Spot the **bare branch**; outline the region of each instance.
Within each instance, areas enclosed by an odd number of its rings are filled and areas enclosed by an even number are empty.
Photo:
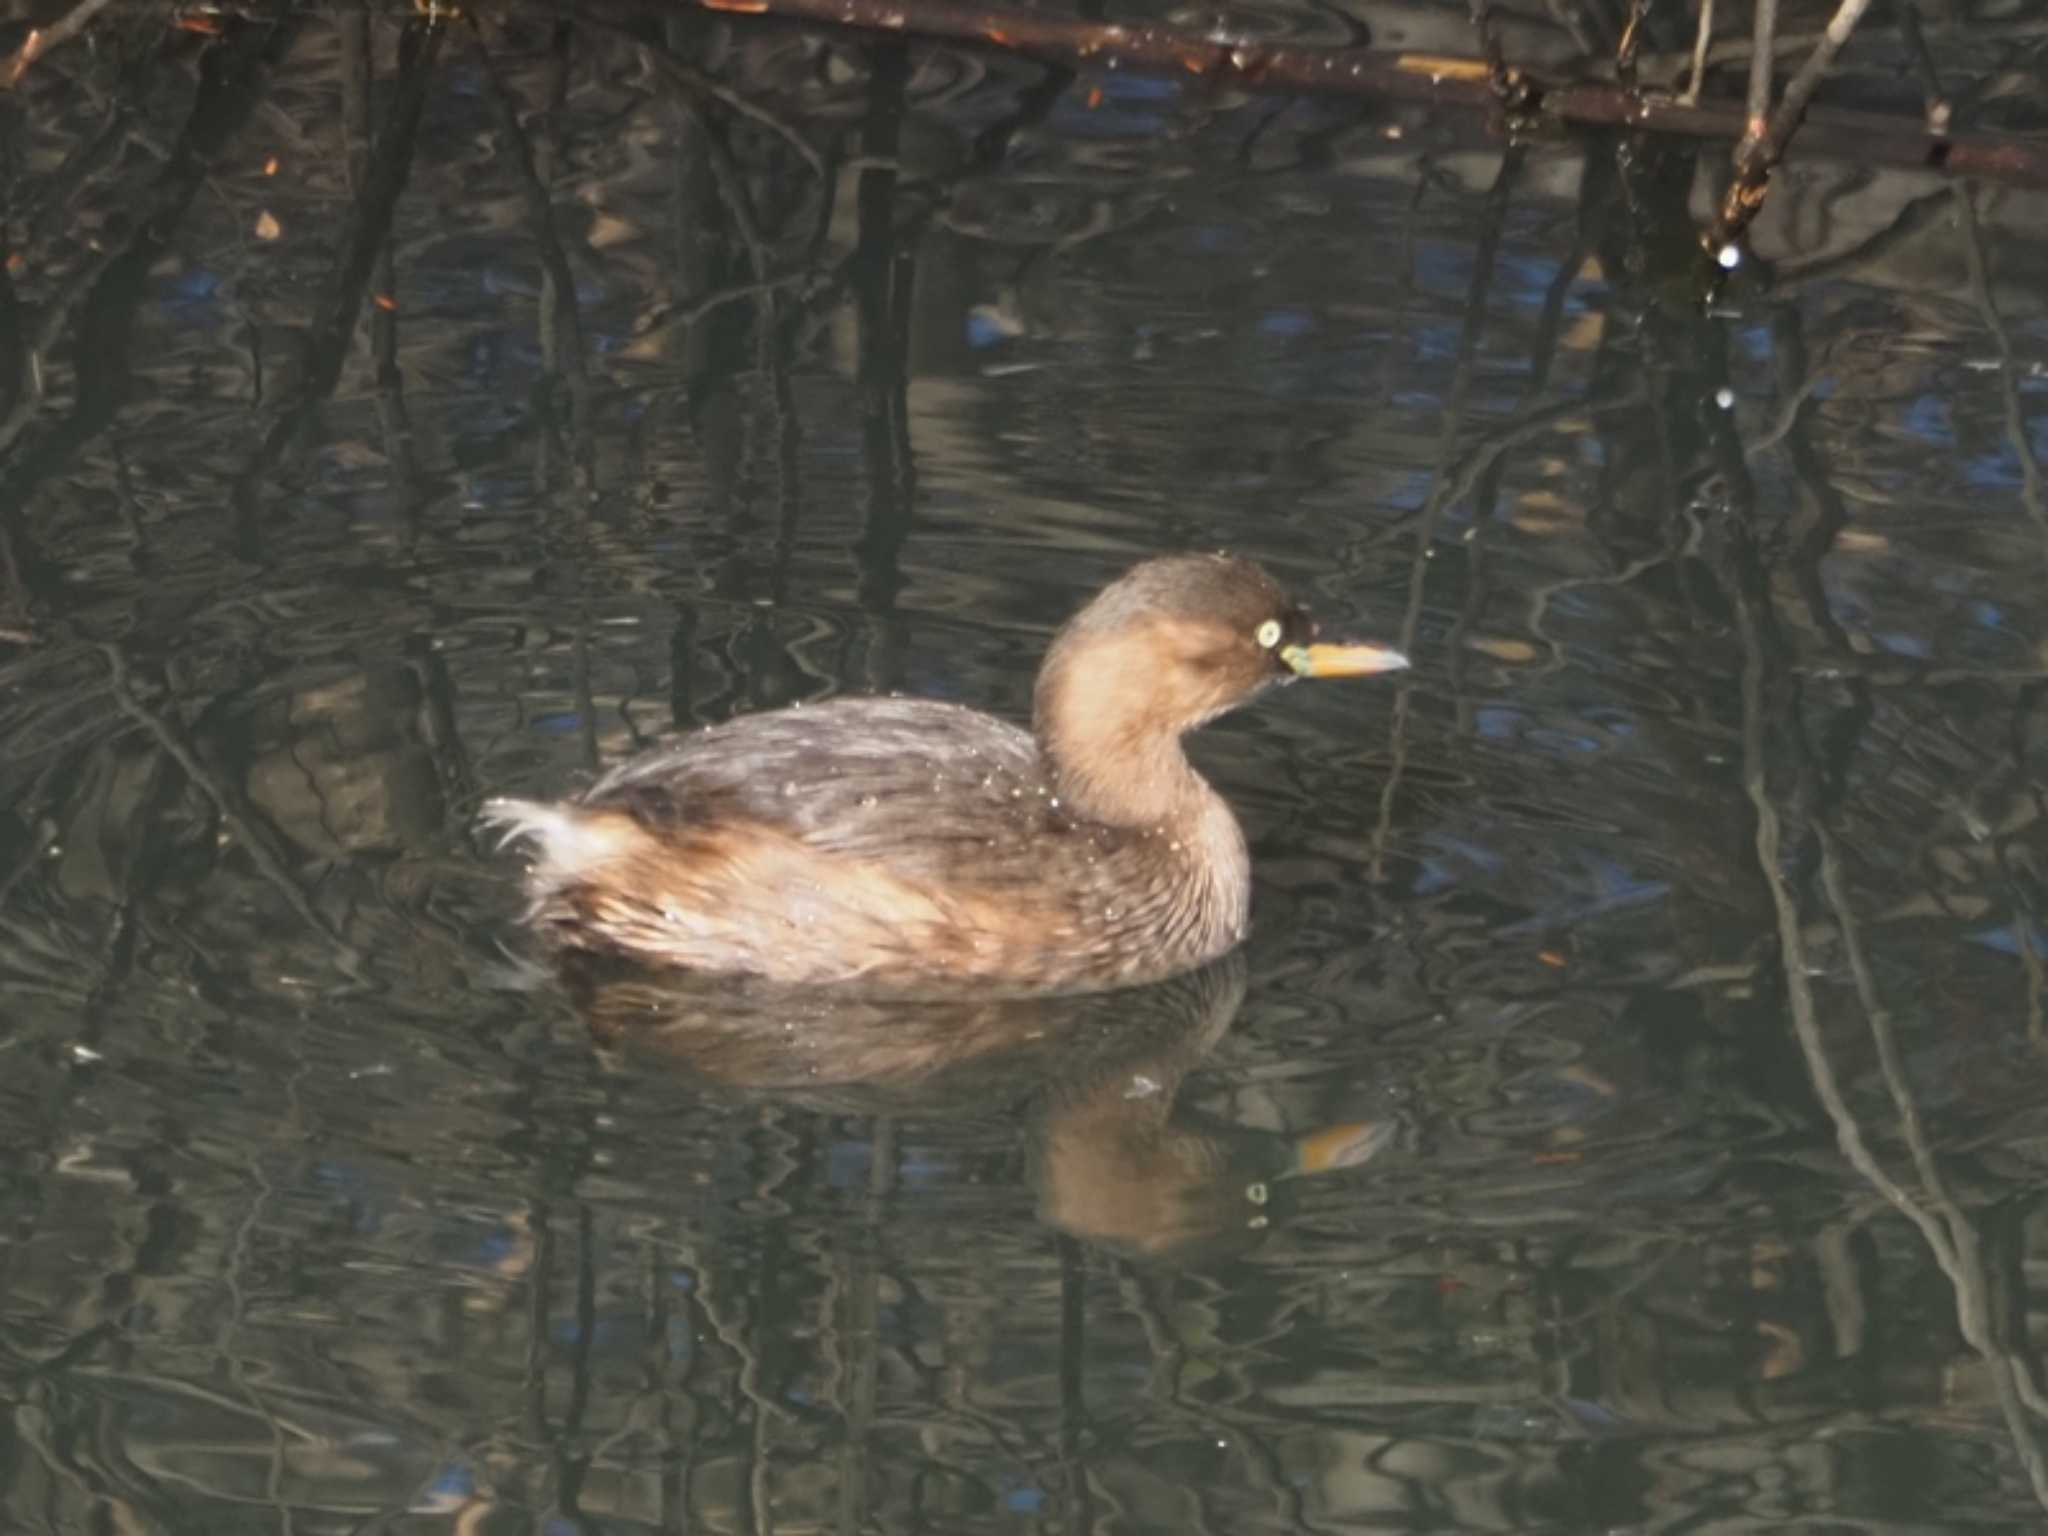
[[[1484,58],[1281,44],[1219,32],[1204,34],[1155,25],[1125,25],[949,0],[694,0],[701,8],[727,14],[793,19],[876,32],[946,39],[1068,64],[1191,75],[1242,89],[1392,98],[1491,111],[1498,99]],[[1801,153],[1873,164],[1926,168],[2023,184],[2048,186],[2048,143],[2000,134],[1934,141],[1915,123],[1876,113],[1829,111],[1808,116],[1800,134]],[[1703,139],[1738,139],[1746,129],[1742,108],[1730,104],[1657,99],[1599,82],[1549,83],[1523,75],[1529,96],[1520,118],[1553,125],[1615,126]],[[1851,27],[1863,4],[1852,0]]]
[[[1758,47],[1753,59],[1745,136],[1735,151],[1736,176],[1722,202],[1715,233],[1716,244],[1736,237],[1760,208],[1771,170],[1780,161],[1826,71],[1868,8],[1869,0],[1843,0],[1814,50],[1805,60],[1766,121],[1761,114],[1768,98],[1771,56],[1765,24],[1767,15],[1774,26],[1776,0],[1757,0]],[[1931,159],[1940,160],[1938,139]]]

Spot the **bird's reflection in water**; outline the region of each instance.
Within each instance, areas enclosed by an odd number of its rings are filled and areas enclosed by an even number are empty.
[[[1079,996],[893,1001],[703,978],[578,955],[564,961],[564,981],[596,1040],[621,1066],[643,1073],[651,1059],[713,1091],[821,1111],[931,1119],[1020,1119],[1030,1138],[1030,1172],[1039,1215],[1051,1226],[1120,1254],[1174,1264],[1211,1264],[1254,1247],[1279,1218],[1288,1179],[1360,1165],[1393,1140],[1394,1121],[1350,1122],[1292,1134],[1232,1124],[1178,1104],[1183,1078],[1227,1032],[1245,997],[1245,966],[1240,955],[1146,988]]]

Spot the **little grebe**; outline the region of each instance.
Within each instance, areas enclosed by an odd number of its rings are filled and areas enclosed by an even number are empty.
[[[1282,680],[1370,674],[1406,666],[1405,657],[1377,646],[1317,643],[1317,625],[1254,563],[1221,555],[1167,557],[1140,564],[1104,590],[1057,634],[1036,679],[1033,732],[952,703],[894,698],[849,698],[733,719],[619,766],[571,804],[490,801],[484,820],[533,848],[530,919],[564,948],[613,952],[642,961],[800,985],[860,982],[865,990],[906,997],[974,986],[1012,993],[1090,990],[1140,983],[1193,968],[1233,948],[1246,930],[1250,885],[1247,849],[1234,814],[1183,755],[1181,736]]]

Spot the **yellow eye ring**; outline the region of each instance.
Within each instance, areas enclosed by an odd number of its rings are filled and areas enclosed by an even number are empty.
[[[1277,646],[1283,635],[1283,626],[1278,619],[1268,619],[1261,624],[1255,633],[1256,640],[1261,647],[1269,650]]]

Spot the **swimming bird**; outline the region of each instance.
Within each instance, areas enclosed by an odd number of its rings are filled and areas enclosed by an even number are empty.
[[[1248,851],[1235,814],[1185,757],[1183,735],[1281,682],[1383,673],[1408,665],[1400,653],[1374,644],[1324,642],[1313,619],[1256,563],[1225,555],[1185,554],[1144,561],[1105,588],[1057,632],[1037,676],[1030,730],[948,701],[855,696],[746,716],[686,735],[614,768],[572,801],[497,799],[485,805],[484,823],[531,851],[529,920],[560,947],[787,985],[854,986],[882,996],[952,995],[967,987],[1012,995],[1125,987],[1192,969],[1228,951],[1246,935],[1251,884]]]

